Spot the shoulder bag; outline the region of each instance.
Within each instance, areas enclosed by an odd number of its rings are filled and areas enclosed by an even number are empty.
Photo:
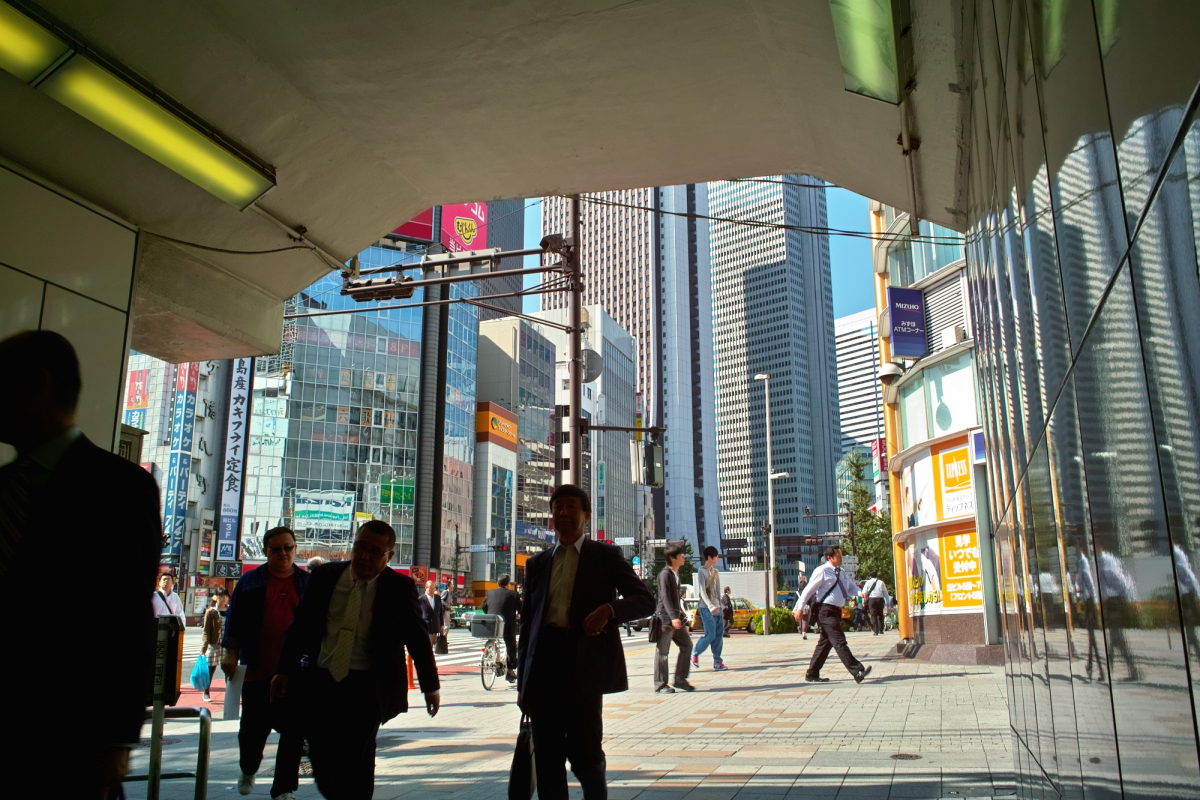
[[[535,751],[530,722],[528,716],[523,714],[521,718],[518,736],[510,769],[508,796],[510,800],[529,800],[533,797],[536,789]]]

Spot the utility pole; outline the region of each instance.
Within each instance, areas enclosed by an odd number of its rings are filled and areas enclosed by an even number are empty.
[[[582,481],[583,442],[582,393],[583,366],[581,334],[582,330],[582,314],[581,211],[581,201],[578,194],[570,197],[569,258],[567,269],[569,288],[569,423],[569,459],[571,483],[578,486]]]
[[[767,605],[763,617],[763,635],[770,635],[770,612],[774,605],[776,593],[775,578],[775,550],[774,527],[773,483],[776,478],[773,468],[772,455],[771,422],[769,395],[769,374],[761,373],[755,376],[755,380],[763,380],[764,390],[766,425],[767,484],[768,500],[768,531],[767,542],[768,556],[766,560],[768,575],[768,592]]]

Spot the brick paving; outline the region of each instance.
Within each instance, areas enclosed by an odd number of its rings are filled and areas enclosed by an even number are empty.
[[[895,635],[875,636],[850,633],[851,648],[875,669],[865,683],[857,686],[833,656],[825,669],[829,684],[804,684],[803,671],[816,640],[792,634],[766,639],[739,633],[725,642],[726,673],[712,673],[708,654],[691,677],[699,692],[656,695],[652,686],[652,648],[641,636],[625,640],[632,690],[606,698],[604,713],[610,799],[614,800],[672,798],[938,798],[1007,797],[1014,796],[1012,734],[1008,725],[1003,671],[1000,667],[933,665],[890,658]],[[469,797],[473,800],[506,796],[507,772],[519,717],[515,690],[505,685],[485,692],[476,673],[464,674],[460,667],[443,679],[443,708],[435,719],[415,710],[389,723],[380,731],[375,798]],[[237,759],[236,722],[222,719],[216,703],[209,798],[236,797]],[[180,742],[163,748],[167,770],[194,767],[197,728],[193,722],[170,724],[165,735]],[[192,798],[193,783],[182,780],[163,782],[163,798]],[[268,797],[274,736],[253,797]],[[310,778],[304,777],[297,798],[319,798]],[[145,784],[127,784],[128,797],[145,797]],[[145,771],[145,750],[135,756],[134,771]],[[583,797],[577,785],[571,797]]]

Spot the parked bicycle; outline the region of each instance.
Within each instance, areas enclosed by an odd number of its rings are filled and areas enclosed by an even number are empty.
[[[506,676],[507,668],[503,639],[504,631],[504,623],[503,616],[477,613],[471,619],[471,632],[473,637],[485,639],[480,661],[481,681],[485,690],[491,690],[497,678]]]

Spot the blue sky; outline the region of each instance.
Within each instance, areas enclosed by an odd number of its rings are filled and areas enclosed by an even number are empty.
[[[841,236],[830,236],[830,248],[834,317],[842,317],[874,306],[874,295],[870,240]],[[863,231],[869,230],[869,217],[868,200],[845,189],[830,187],[827,191],[828,227],[837,229]],[[539,200],[526,200],[525,229],[525,248],[536,247],[541,239],[541,209]],[[534,295],[524,298],[524,311],[536,311],[539,307],[539,297]],[[536,266],[539,260],[535,255],[526,258],[526,267]],[[527,275],[524,282],[527,287],[537,282],[537,276]]]

